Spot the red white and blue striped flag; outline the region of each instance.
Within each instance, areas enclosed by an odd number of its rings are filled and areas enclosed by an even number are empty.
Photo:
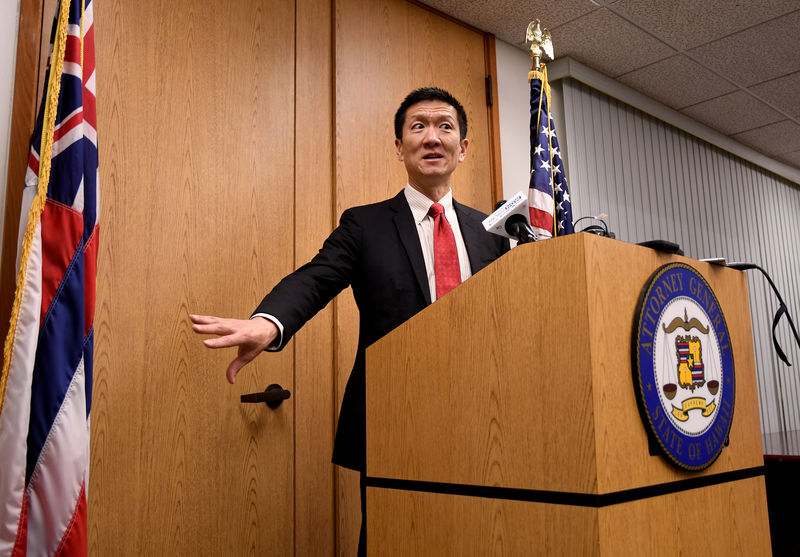
[[[551,96],[546,70],[543,65],[541,71],[531,70],[528,76],[531,92],[530,96],[531,114],[530,125],[531,171],[529,191],[529,208],[532,227],[541,239],[573,233],[572,208],[563,164],[556,135],[555,126],[550,110],[551,104]]]
[[[0,390],[0,555],[85,555],[87,550],[86,508],[89,458],[89,418],[91,403],[96,260],[98,241],[98,180],[93,12],[92,0],[61,0],[53,28],[44,97],[32,139],[23,205],[16,291],[9,330],[5,341]]]

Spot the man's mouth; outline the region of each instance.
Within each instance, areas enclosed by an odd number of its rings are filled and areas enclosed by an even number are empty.
[[[440,154],[433,153],[431,154],[426,155],[422,158],[425,160],[431,160],[440,159],[444,157]]]

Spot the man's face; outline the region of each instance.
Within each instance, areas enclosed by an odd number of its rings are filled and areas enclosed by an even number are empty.
[[[408,107],[403,128],[402,139],[395,139],[396,151],[399,160],[404,162],[411,184],[423,187],[433,187],[449,182],[449,178],[460,161],[464,160],[468,144],[468,139],[461,140],[457,119],[457,113],[454,107],[442,101],[422,101]]]

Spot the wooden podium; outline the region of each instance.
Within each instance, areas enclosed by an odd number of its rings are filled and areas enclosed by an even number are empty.
[[[586,234],[578,234],[516,248],[370,347],[367,351],[367,546],[369,555],[692,555],[770,555],[770,544],[747,281],[741,272]],[[650,455],[647,432],[638,412],[632,377],[631,336],[638,295],[655,268],[680,260],[699,270],[716,294],[727,321],[735,363],[735,404],[728,446],[711,466],[699,472],[682,471],[661,455]]]

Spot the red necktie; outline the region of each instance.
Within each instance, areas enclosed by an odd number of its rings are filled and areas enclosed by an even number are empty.
[[[434,266],[437,300],[453,288],[461,283],[460,267],[454,234],[444,214],[444,207],[438,203],[432,203],[428,214],[434,219],[434,228],[433,232],[434,242]]]

